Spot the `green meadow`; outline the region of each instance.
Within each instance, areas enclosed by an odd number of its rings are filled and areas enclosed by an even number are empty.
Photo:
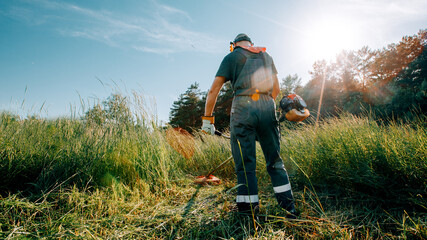
[[[35,117],[24,119],[4,111],[0,116],[0,239],[310,239],[427,239],[427,117],[422,115],[410,121],[380,121],[368,114],[359,117],[348,114],[324,120],[317,125],[309,123],[299,124],[282,123],[281,128],[281,154],[289,174],[300,216],[297,220],[288,220],[277,206],[261,150],[258,145],[257,175],[260,192],[260,215],[255,218],[241,216],[236,213],[234,200],[236,191],[233,162],[229,162],[214,174],[223,181],[220,185],[199,186],[193,182],[196,176],[205,174],[232,155],[228,139],[196,133],[190,144],[184,144],[192,154],[188,158],[174,149],[168,141],[166,128],[161,128],[142,114],[132,114],[133,121],[110,120],[98,121],[94,118],[62,118],[46,120]]]

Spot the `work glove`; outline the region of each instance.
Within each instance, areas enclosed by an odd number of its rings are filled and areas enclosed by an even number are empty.
[[[214,120],[214,116],[203,116],[202,119],[202,131],[208,134],[214,135],[215,133]]]

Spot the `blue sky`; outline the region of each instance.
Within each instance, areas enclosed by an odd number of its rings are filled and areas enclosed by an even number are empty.
[[[104,99],[116,90],[129,95],[134,91],[143,96],[149,104],[149,111],[163,121],[168,121],[168,115],[173,102],[194,82],[198,82],[202,91],[208,90],[220,63],[229,50],[229,43],[239,32],[247,33],[256,45],[265,46],[274,59],[280,79],[290,74],[298,74],[304,82],[308,81],[312,64],[317,60],[333,58],[341,49],[356,50],[364,46],[377,49],[399,41],[403,36],[416,34],[419,30],[427,28],[427,0],[352,0],[348,1],[330,0],[311,1],[307,0],[293,1],[280,0],[268,1],[229,1],[225,0],[211,1],[114,0],[66,1],[42,0],[0,0],[0,109],[26,116],[34,114],[49,118],[79,114],[92,103]]]

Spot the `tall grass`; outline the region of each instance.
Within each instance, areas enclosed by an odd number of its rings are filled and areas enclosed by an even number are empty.
[[[336,190],[353,194],[366,194],[390,203],[409,204],[426,209],[427,205],[424,198],[427,192],[427,133],[423,125],[426,121],[426,116],[421,116],[411,124],[399,124],[392,122],[387,125],[379,124],[368,116],[362,117],[357,117],[350,115],[344,115],[339,118],[332,118],[327,120],[317,129],[312,126],[307,126],[294,130],[284,132],[282,140],[282,155],[286,157],[298,167],[295,171],[297,182],[307,186],[309,180],[317,186],[324,186],[332,192]]]
[[[193,156],[189,159],[175,151],[168,143],[165,129],[152,124],[144,114],[136,113],[132,121],[92,121],[88,119],[63,118],[51,120],[33,118],[23,119],[8,113],[0,114],[0,238],[30,237],[37,238],[168,239],[308,239],[408,239],[427,238],[426,193],[427,166],[426,159],[426,116],[421,116],[411,124],[392,123],[385,125],[372,120],[369,116],[361,117],[346,115],[326,120],[317,127],[307,124],[290,126],[282,130],[282,144],[281,153],[293,184],[297,208],[302,212],[299,221],[289,221],[281,217],[284,213],[277,206],[259,146],[257,151],[261,217],[255,223],[234,213],[235,178],[233,164],[229,163],[214,174],[224,180],[221,186],[198,186],[193,183],[194,176],[205,174],[230,156],[229,140],[215,136],[196,135],[191,145]]]
[[[118,181],[127,185],[132,186],[139,181],[147,182],[153,189],[168,187],[172,182],[184,177],[186,173],[207,173],[212,166],[228,158],[231,154],[226,140],[219,140],[212,137],[199,136],[193,147],[196,155],[191,159],[187,159],[179,154],[169,145],[163,128],[148,125],[126,124],[108,121],[100,125],[88,120],[66,119],[49,120],[39,119],[29,119],[21,120],[16,116],[4,112],[0,116],[0,193],[22,191],[31,193],[46,192],[55,187],[60,183],[64,185],[76,185],[80,187],[91,186],[109,186],[114,181]],[[226,170],[231,175],[232,170]]]

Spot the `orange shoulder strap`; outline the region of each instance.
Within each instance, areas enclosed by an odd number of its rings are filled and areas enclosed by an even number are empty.
[[[266,47],[255,47],[241,46],[243,48],[251,52],[255,53],[264,52],[266,51]]]

